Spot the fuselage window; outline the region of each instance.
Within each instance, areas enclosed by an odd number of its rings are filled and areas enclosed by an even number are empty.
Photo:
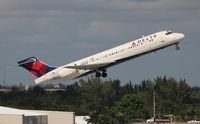
[[[146,41],[144,40],[146,39],[142,39],[142,42]]]

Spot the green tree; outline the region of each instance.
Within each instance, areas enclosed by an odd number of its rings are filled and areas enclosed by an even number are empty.
[[[120,123],[126,123],[131,122],[136,119],[142,119],[146,116],[144,114],[145,112],[144,107],[144,103],[137,97],[135,97],[137,96],[133,94],[130,94],[123,96],[122,99],[121,98],[114,107],[113,110],[114,116],[118,121]]]

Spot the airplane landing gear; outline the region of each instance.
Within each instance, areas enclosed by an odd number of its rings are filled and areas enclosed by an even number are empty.
[[[96,77],[101,77],[101,76],[105,78],[106,76],[107,78],[107,75],[106,70],[102,70],[102,74],[98,71],[96,71],[95,76]]]
[[[178,43],[174,46],[176,46],[176,50],[179,50],[180,48]]]
[[[98,70],[95,74],[95,77],[101,77],[101,74]]]
[[[102,74],[102,78],[103,76],[104,78],[107,77],[107,73],[105,72],[103,72]]]
[[[103,70],[102,77],[105,77],[103,78],[107,77],[107,75],[106,70]]]

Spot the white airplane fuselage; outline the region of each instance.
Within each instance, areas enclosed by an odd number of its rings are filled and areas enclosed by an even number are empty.
[[[170,31],[162,31],[146,36],[142,36],[144,37],[129,42],[121,45],[102,52],[96,54],[82,59],[59,67],[55,69],[36,79],[35,82],[37,84],[50,81],[59,81],[75,79],[84,75],[98,71],[105,70],[106,68],[120,63],[140,56],[172,45],[177,44],[184,38],[184,34],[180,33],[173,33]]]

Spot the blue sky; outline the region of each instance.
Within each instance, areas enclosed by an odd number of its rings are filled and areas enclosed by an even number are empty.
[[[186,80],[190,85],[200,86],[200,46],[199,38],[200,28],[200,0],[0,0],[0,55],[1,59],[0,64],[0,84],[4,79],[4,72],[6,72],[6,83],[9,85],[22,83],[23,84],[29,84],[33,85],[35,77],[28,73],[23,69],[15,66],[17,61],[21,60],[30,56],[34,56],[48,64],[57,66],[65,64],[110,48],[152,33],[163,30],[170,30],[183,33],[187,36],[180,45],[180,50],[177,52],[173,46],[163,50],[126,62],[108,69],[108,78],[119,79],[126,84],[130,79],[133,83],[137,83],[145,79],[150,79],[152,80],[158,76],[174,77],[178,80],[181,78]],[[75,81],[66,81],[67,84]]]

